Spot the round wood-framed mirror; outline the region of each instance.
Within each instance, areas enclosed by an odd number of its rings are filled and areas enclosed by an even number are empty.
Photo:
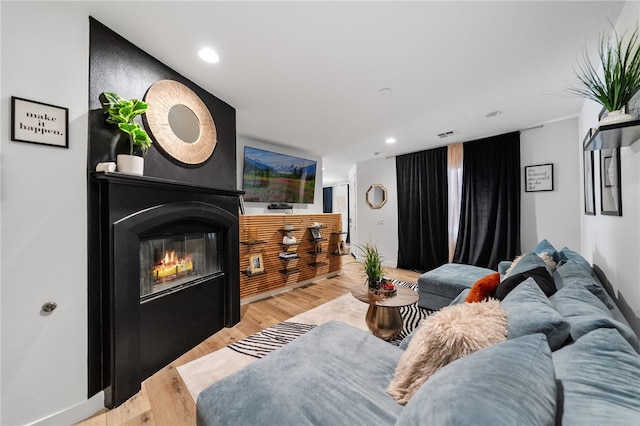
[[[370,208],[375,209],[380,209],[387,201],[387,191],[385,187],[381,184],[372,184],[369,188],[366,193],[366,202]]]
[[[145,118],[148,129],[160,148],[170,156],[183,163],[193,165],[200,164],[210,158],[217,144],[217,131],[209,110],[197,94],[183,84],[173,80],[160,80],[152,85],[147,92],[144,99],[148,106]]]

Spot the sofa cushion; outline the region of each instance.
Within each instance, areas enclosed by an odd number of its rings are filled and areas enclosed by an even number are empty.
[[[554,274],[554,281],[558,289],[574,283],[579,282],[605,304],[611,310],[614,306],[614,305],[608,296],[604,288],[594,277],[590,268],[589,269],[585,269],[584,265],[575,260],[569,260],[559,267]]]
[[[591,265],[583,256],[567,247],[563,247],[558,253],[560,258],[558,267],[560,266],[568,261],[572,260],[578,264],[584,269],[591,272]]]
[[[403,351],[371,334],[344,323],[333,321],[319,326],[295,340],[202,391],[197,398],[197,425],[253,425],[258,424],[281,425],[323,424],[393,424],[403,408],[392,399],[385,391],[393,376],[394,369]]]
[[[497,299],[502,300],[517,286],[528,278],[533,278],[536,283],[547,297],[555,293],[556,288],[552,278],[545,266],[541,266],[522,272],[509,274],[498,286],[494,295]],[[533,256],[538,256],[534,254]]]
[[[474,425],[510,426],[517,425],[554,425],[557,389],[550,348],[543,334],[534,334],[503,342],[480,350],[451,363],[434,374],[416,393],[406,406],[395,425],[427,425],[431,426]]]
[[[448,306],[423,320],[419,328],[414,334],[406,350],[398,362],[393,379],[389,385],[387,392],[401,404],[406,404],[411,397],[434,372],[451,362],[485,347],[505,340],[507,335],[507,325],[506,314],[496,299],[486,301]]]
[[[562,315],[557,311],[547,297],[532,278],[528,278],[505,297],[501,304],[507,314],[508,326],[508,338],[512,339],[525,335],[541,333],[545,334],[552,350],[561,347],[569,335],[569,325]]]
[[[536,246],[533,251],[538,254],[546,253],[550,255],[556,263],[561,260],[560,255],[555,247],[547,240],[543,239]]]
[[[577,340],[591,331],[600,328],[616,328],[620,333],[631,345],[634,349],[639,350],[640,346],[638,338],[628,325],[614,319],[612,314],[606,306],[602,302],[580,283],[574,283],[564,287],[551,297],[550,300],[559,313],[564,316],[566,320],[570,325],[570,334],[573,340]]]
[[[586,334],[576,342],[553,353],[552,357],[557,377],[561,382],[564,390],[562,400],[561,425],[603,425],[607,424],[626,425],[638,425],[640,420],[640,357],[616,329],[597,329]]]

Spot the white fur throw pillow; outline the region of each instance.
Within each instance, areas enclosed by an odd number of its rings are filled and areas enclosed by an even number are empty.
[[[438,370],[453,361],[483,348],[506,340],[508,330],[507,317],[498,300],[491,299],[477,303],[464,303],[445,307],[436,313],[424,319],[396,366],[395,375],[386,391],[399,403],[404,405],[426,380]]]

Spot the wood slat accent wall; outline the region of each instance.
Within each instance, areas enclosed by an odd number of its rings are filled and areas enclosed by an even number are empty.
[[[341,214],[268,214],[266,215],[240,215],[240,222],[240,291],[241,299],[255,300],[262,294],[267,296],[281,290],[306,284],[325,277],[340,274],[342,267],[342,256],[334,255],[340,241],[345,236],[337,233],[341,231]],[[247,270],[252,254],[261,254],[264,268],[264,274],[249,275]],[[323,241],[318,243],[321,249],[321,253],[315,254],[316,244],[313,240],[310,229],[316,221],[324,226],[320,230]],[[286,224],[292,224],[294,228],[293,234],[299,244],[286,247],[282,245]],[[287,261],[279,258],[279,253],[285,251],[297,251],[299,259]],[[294,273],[284,273],[283,270],[299,270]]]

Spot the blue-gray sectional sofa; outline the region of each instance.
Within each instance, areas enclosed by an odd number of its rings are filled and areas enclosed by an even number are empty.
[[[500,303],[508,318],[508,338],[504,342],[492,345],[450,363],[431,376],[403,407],[386,393],[399,360],[410,341],[411,335],[399,346],[394,346],[352,326],[334,321],[321,325],[296,340],[202,391],[197,400],[197,424],[201,426],[228,425],[497,425],[638,425],[640,417],[640,367],[639,340],[592,270],[591,265],[577,253],[565,248],[553,254],[558,260],[558,268],[549,276],[555,287],[551,296],[546,295],[534,278],[526,277],[508,293]],[[523,256],[509,276],[542,266],[539,256],[532,252]],[[464,303],[464,290],[451,303]]]

